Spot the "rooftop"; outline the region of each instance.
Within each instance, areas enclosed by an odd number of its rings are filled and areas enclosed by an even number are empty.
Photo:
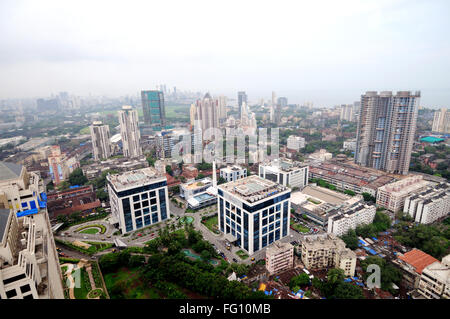
[[[152,167],[147,167],[142,169],[129,171],[121,174],[108,175],[107,178],[116,189],[118,192],[122,189],[148,184],[153,182],[158,179],[165,178],[165,176]]]
[[[396,182],[385,185],[379,188],[379,190],[391,193],[391,194],[394,193],[398,195],[407,194],[416,190],[429,184],[429,182],[425,181],[421,175],[414,175],[398,181]]]
[[[400,259],[414,267],[416,272],[421,275],[423,269],[429,265],[434,263],[438,261],[438,260],[422,251],[417,249],[414,249],[398,257]]]
[[[209,185],[213,181],[208,177],[206,177],[205,179],[188,182],[184,184],[182,184],[182,187],[189,190],[193,190],[199,188]]]
[[[239,180],[223,184],[218,186],[218,188],[230,193],[239,198],[250,203],[253,203],[272,196],[278,193],[285,192],[283,191],[290,190],[286,187],[276,183],[269,180],[264,179],[256,175],[253,175],[248,177],[240,179]]]
[[[0,162],[0,180],[5,180],[12,179],[20,177],[22,169],[22,167],[23,166],[8,162]]]

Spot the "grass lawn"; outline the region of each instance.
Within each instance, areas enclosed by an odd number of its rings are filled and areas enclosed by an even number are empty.
[[[87,273],[85,269],[83,268],[81,269],[80,278],[80,288],[74,288],[74,292],[76,300],[77,299],[87,299],[87,294],[91,289],[89,282],[89,278]],[[72,277],[74,274],[74,272],[72,272]]]
[[[242,250],[240,250],[236,252],[236,256],[237,255],[242,259],[244,260],[248,258],[249,257],[248,254],[247,254]]]
[[[80,231],[80,233],[87,234],[95,234],[99,233],[99,229],[95,228],[87,228],[87,229]]]
[[[300,224],[295,223],[291,218],[291,226],[298,231],[303,233],[307,233],[309,232],[309,228],[306,227]]]
[[[146,286],[143,282],[140,275],[139,268],[127,268],[123,267],[114,273],[109,273],[104,276],[105,283],[109,293],[112,299],[118,298],[111,293],[114,286],[117,282],[122,282],[124,287],[126,287],[123,292],[126,299],[157,299],[161,298],[158,292],[155,288]]]
[[[212,232],[217,234],[218,233],[219,233],[217,226],[218,228],[218,215],[211,217],[205,220],[204,225]]]

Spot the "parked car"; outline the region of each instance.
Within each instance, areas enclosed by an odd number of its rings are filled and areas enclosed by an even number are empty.
[[[239,261],[235,258],[233,258],[233,262],[237,263]]]

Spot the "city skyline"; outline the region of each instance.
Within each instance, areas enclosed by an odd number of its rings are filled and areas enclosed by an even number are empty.
[[[0,84],[2,88],[0,98],[16,98],[47,95],[51,92],[68,91],[84,96],[90,92],[101,95],[121,94],[154,88],[159,83],[173,83],[178,87],[235,97],[238,91],[245,90],[250,98],[270,95],[273,90],[280,96],[287,96],[290,102],[299,104],[305,101],[314,101],[316,105],[330,105],[351,102],[363,92],[370,90],[384,91],[421,90],[423,105],[434,108],[446,107],[450,98],[450,91],[444,83],[450,67],[447,57],[450,47],[448,38],[442,32],[450,27],[445,15],[450,5],[444,1],[385,1],[374,3],[347,1],[347,6],[328,1],[325,5],[331,10],[321,11],[323,5],[304,3],[284,2],[274,7],[265,2],[258,2],[257,10],[252,2],[239,4],[240,10],[235,10],[237,3],[226,5],[175,2],[150,4],[134,2],[126,6],[108,3],[108,14],[103,11],[105,3],[100,1],[93,4],[79,3],[21,2],[3,1],[0,5],[0,29],[3,34],[0,52]],[[149,9],[164,13],[150,21],[140,19]],[[153,32],[154,41],[142,41],[148,31],[160,27],[165,32]],[[282,19],[283,23],[264,23],[268,16]],[[221,12],[220,16],[209,16],[204,13],[216,10]],[[205,39],[208,45],[198,46],[199,39]],[[103,25],[96,24],[101,15]],[[273,40],[273,45],[267,45],[269,39]],[[230,24],[236,20],[243,23]]]

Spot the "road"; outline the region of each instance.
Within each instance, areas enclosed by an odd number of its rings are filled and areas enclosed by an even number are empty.
[[[171,218],[167,221],[157,224],[150,229],[144,229],[139,233],[143,236],[130,235],[125,237],[121,235],[112,235],[117,231],[106,219],[102,220],[91,221],[81,225],[74,226],[63,232],[71,235],[70,237],[57,235],[54,237],[63,240],[87,240],[108,242],[113,243],[115,238],[119,238],[129,246],[144,246],[146,242],[157,237],[159,229],[165,227],[166,224],[178,224],[177,217],[190,216],[194,218],[193,224],[194,228],[200,231],[205,239],[212,244],[224,254],[229,262],[233,262],[234,257],[239,263],[250,264],[254,262],[250,260],[253,256],[256,261],[265,258],[265,249],[260,250],[247,258],[243,260],[235,253],[242,249],[232,245],[231,250],[226,250],[226,242],[224,234],[215,234],[209,230],[206,226],[201,223],[202,216],[215,216],[216,210],[208,212],[211,208],[193,213],[186,213],[184,209],[180,208],[169,201],[169,206],[171,214]],[[75,232],[80,226],[101,224],[107,227],[107,231],[103,235],[95,234],[82,234]],[[57,246],[65,253],[69,256],[75,258],[97,259],[102,255],[111,252],[113,248],[97,253],[91,257],[65,247]],[[281,242],[291,242],[296,241],[300,244],[306,234],[300,233],[290,228],[288,236],[281,239]],[[319,233],[325,233],[322,229],[310,222],[304,221],[309,228],[314,227],[319,229]]]

